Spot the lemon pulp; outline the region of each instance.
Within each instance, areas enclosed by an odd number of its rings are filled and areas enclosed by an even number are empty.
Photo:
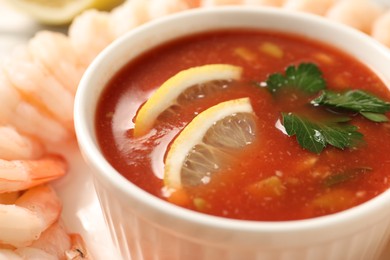
[[[195,117],[182,131],[173,142],[166,156],[164,174],[164,184],[169,188],[178,189],[188,186],[195,186],[208,182],[211,177],[215,172],[219,171],[231,163],[235,153],[253,142],[257,136],[256,129],[255,116],[249,98],[241,98],[223,102],[207,109]]]
[[[225,82],[231,80],[236,80],[241,77],[242,69],[243,68],[232,65],[226,64],[212,64],[194,67],[181,71],[166,81],[159,87],[139,110],[135,119],[134,136],[138,137],[147,133],[153,126],[158,116],[164,112],[175,114],[174,109],[170,109],[174,106],[182,106],[185,102],[190,102],[192,98],[196,98],[201,96],[210,94],[225,86]]]

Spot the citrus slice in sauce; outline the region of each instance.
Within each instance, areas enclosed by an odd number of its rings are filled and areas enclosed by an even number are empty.
[[[172,143],[166,157],[164,173],[164,182],[166,187],[173,189],[180,189],[184,187],[193,187],[208,182],[213,174],[228,166],[233,160],[236,154],[254,141],[257,135],[255,117],[249,98],[241,98],[223,102],[209,108],[198,115],[184,128]]]
[[[138,112],[135,119],[134,136],[138,137],[144,135],[153,127],[154,123],[160,114],[174,105],[180,105],[179,99],[184,99],[189,100],[197,95],[206,95],[210,92],[215,91],[215,86],[221,86],[224,84],[215,84],[216,81],[223,81],[236,80],[240,78],[242,73],[242,69],[243,68],[227,64],[212,64],[196,67],[194,67],[181,71],[166,81],[158,88],[141,108]]]

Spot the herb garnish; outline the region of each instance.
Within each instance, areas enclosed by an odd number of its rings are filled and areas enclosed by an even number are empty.
[[[375,122],[385,122],[389,120],[384,113],[390,111],[390,103],[382,100],[375,96],[361,90],[350,90],[342,93],[338,93],[328,90],[323,90],[320,96],[311,101],[312,104],[317,105],[325,105],[337,109],[337,108],[342,109],[348,110],[359,113],[368,119]]]
[[[273,94],[284,88],[294,88],[302,92],[313,96],[319,93],[319,96],[310,102],[314,109],[321,106],[326,106],[337,111],[341,116],[343,112],[349,112],[348,116],[355,116],[350,114],[351,112],[358,113],[370,120],[376,122],[386,122],[388,119],[385,113],[390,111],[390,102],[386,102],[375,96],[361,90],[352,90],[344,92],[337,92],[326,90],[326,84],[321,71],[315,64],[309,63],[303,63],[297,66],[289,66],[285,71],[285,75],[278,73],[271,74],[266,81],[266,88]],[[357,127],[349,123],[352,118],[340,116],[336,117],[333,113],[329,113],[328,119],[324,121],[316,121],[292,112],[282,112],[284,128],[289,136],[296,135],[297,141],[303,148],[315,153],[320,153],[328,144],[341,149],[354,147],[363,140],[363,135],[359,132]],[[263,86],[261,83],[257,85]]]
[[[281,88],[287,87],[291,87],[296,88],[302,91],[310,94],[314,94],[323,89],[325,89],[325,81],[322,77],[322,73],[315,64],[309,63],[301,63],[298,67],[292,66],[287,67],[285,71],[285,76],[279,73],[275,73],[270,75],[266,81],[268,90],[272,93],[276,92]]]
[[[310,151],[318,154],[329,144],[338,148],[343,149],[347,147],[353,147],[362,140],[363,135],[357,131],[357,127],[349,124],[345,124],[345,118],[336,118],[331,121],[323,122],[314,122],[304,117],[291,113],[282,113],[283,119],[283,124],[289,136],[295,135],[298,142],[301,146]]]
[[[325,178],[323,183],[325,187],[331,187],[348,181],[356,178],[363,174],[373,171],[371,167],[357,167],[359,168],[355,168],[347,170],[346,171],[334,174],[331,175],[326,178]]]

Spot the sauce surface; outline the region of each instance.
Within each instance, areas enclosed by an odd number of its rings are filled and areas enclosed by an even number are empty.
[[[355,148],[340,150],[329,146],[320,154],[312,153],[300,147],[294,136],[289,137],[276,126],[281,119],[281,112],[294,112],[310,99],[290,95],[286,98],[275,98],[264,88],[254,86],[253,82],[265,82],[269,74],[284,71],[287,66],[310,62],[316,64],[322,72],[328,88],[333,90],[358,89],[366,90],[388,101],[390,97],[389,90],[373,72],[353,58],[327,45],[298,36],[262,31],[221,31],[197,35],[170,42],[143,55],[123,68],[109,83],[99,101],[96,118],[96,132],[104,157],[128,180],[150,193],[164,200],[169,199],[163,182],[164,158],[171,142],[180,130],[193,119],[196,114],[220,102],[241,97],[249,97],[258,120],[256,122],[258,137],[253,145],[247,147],[238,157],[238,162],[219,174],[213,175],[209,183],[188,189],[190,202],[181,206],[213,215],[238,219],[272,221],[305,219],[334,213],[360,204],[378,195],[389,187],[390,165],[390,123],[373,123],[360,116],[354,117],[351,122],[364,136],[364,143]],[[243,68],[242,80],[219,92],[190,102],[174,116],[165,116],[148,135],[137,139],[133,137],[134,119],[138,109],[162,83],[180,71],[191,67],[214,63],[234,64]],[[342,175],[351,171],[356,173],[344,181],[327,184],[330,175]]]

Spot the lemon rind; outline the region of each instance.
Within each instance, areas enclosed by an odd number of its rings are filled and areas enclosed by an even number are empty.
[[[226,64],[210,64],[205,66],[194,67],[181,71],[170,78],[161,85],[141,108],[136,116],[135,121],[134,136],[138,137],[147,133],[152,127],[159,114],[171,106],[180,94],[188,88],[194,85],[209,81],[231,79],[236,80],[240,78],[242,73],[242,68],[237,66]]]
[[[167,188],[177,189],[181,188],[181,175],[180,177],[181,168],[188,154],[194,146],[202,142],[204,136],[208,130],[215,122],[219,121],[228,116],[238,113],[253,113],[253,109],[249,98],[242,98],[238,99],[226,101],[209,108],[198,115],[188,124],[176,138],[172,144],[165,160],[164,179],[164,183]]]

